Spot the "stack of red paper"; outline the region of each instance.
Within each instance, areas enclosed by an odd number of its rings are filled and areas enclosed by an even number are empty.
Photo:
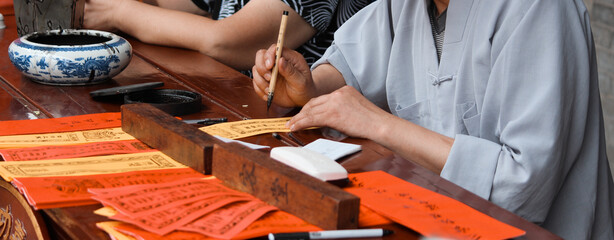
[[[232,238],[266,213],[277,209],[265,203],[250,195],[230,189],[222,185],[220,181],[216,179],[187,178],[168,183],[136,185],[109,189],[89,189],[96,199],[106,206],[112,207],[117,213],[109,218],[135,225],[147,231],[160,235],[165,235],[177,230],[200,233],[210,237],[226,239]]]
[[[274,211],[266,214],[251,224],[238,234],[231,239],[247,239],[265,236],[269,233],[294,232],[300,232],[319,231],[323,229],[307,223],[293,215],[283,211]],[[193,240],[220,239],[218,238],[208,237],[199,233],[184,231],[174,231],[162,236],[142,229],[131,224],[115,221],[99,222],[97,226],[107,232],[112,238],[119,239],[157,240]]]
[[[12,183],[17,187],[35,209],[40,209],[97,204],[95,200],[91,199],[91,194],[87,192],[87,188],[98,188],[117,187],[138,184],[159,183],[172,181],[183,178],[205,177],[191,168],[181,168],[179,169],[149,170],[109,174],[101,174],[82,176],[25,177],[13,179]],[[136,153],[156,151],[138,140],[99,142],[75,145],[51,145],[35,147],[4,149],[0,149],[1,160],[8,161],[19,161],[64,159],[119,154]],[[99,113],[59,118],[5,121],[0,121],[0,136],[55,133],[91,130],[95,129],[114,128],[121,126],[121,113]]]
[[[43,209],[86,205],[99,203],[92,199],[92,194],[86,191],[89,188],[109,188],[133,185],[138,184],[148,184],[163,183],[185,178],[196,178],[206,176],[190,168],[179,168],[175,169],[153,170],[108,174],[77,176],[17,178],[13,179],[12,183],[26,198],[30,205],[37,209]]]

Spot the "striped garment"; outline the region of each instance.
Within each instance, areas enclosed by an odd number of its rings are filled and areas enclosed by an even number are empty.
[[[296,50],[303,54],[308,64],[310,65],[320,58],[327,48],[332,44],[334,32],[348,19],[362,8],[376,0],[281,0],[297,12],[308,23],[317,30],[317,34],[307,42]],[[249,2],[249,0],[191,0],[202,9],[211,13],[214,19],[222,19],[232,15]]]
[[[431,25],[433,37],[437,52],[438,61],[440,61],[443,48],[444,39],[445,33],[445,25],[447,14],[447,9],[440,14],[439,14],[434,2],[431,0],[428,5],[429,11],[428,9],[430,23]]]

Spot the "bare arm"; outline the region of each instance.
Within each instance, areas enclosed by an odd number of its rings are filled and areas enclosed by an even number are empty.
[[[190,0],[143,0],[142,2],[167,9],[175,10],[194,14],[201,15],[208,15],[208,13],[197,6]]]
[[[386,112],[381,118],[385,118],[379,126],[373,135],[369,138],[395,152],[404,158],[412,161],[430,170],[435,173],[440,174],[446,162],[454,141],[454,139],[429,130],[404,119],[392,115]]]
[[[204,17],[184,12],[166,9],[135,1],[117,0],[89,0],[86,6],[86,18],[84,23],[87,28],[118,29],[147,43],[179,47],[196,50],[208,55],[236,69],[245,70],[253,66],[256,53],[258,49],[266,48],[277,40],[277,35],[283,10],[290,12],[285,43],[290,48],[297,48],[313,36],[317,32],[295,12],[281,1],[275,0],[252,0],[239,11],[230,17],[217,21]]]

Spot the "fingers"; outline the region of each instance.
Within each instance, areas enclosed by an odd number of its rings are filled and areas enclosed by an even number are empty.
[[[288,107],[301,106],[308,102],[309,99],[314,96],[315,88],[309,67],[301,54],[291,49],[285,48],[282,51],[282,55],[277,63],[278,73],[275,92],[276,97],[274,101],[277,105]],[[268,95],[272,72],[275,65],[276,55],[276,45],[274,44],[267,49],[258,50],[256,54],[255,64],[252,68],[253,79],[253,83],[256,94],[263,98]]]
[[[265,56],[267,51],[263,49],[257,51],[255,60],[255,64],[252,70],[252,72],[255,76],[257,74],[263,77],[264,80],[268,81],[270,80],[271,68],[267,67],[266,62]]]
[[[256,55],[255,64],[252,68],[253,79],[253,83],[256,94],[258,94],[262,98],[266,100],[269,90],[268,88],[270,84],[271,76],[271,72],[273,65],[273,61],[275,58],[275,43],[267,49],[262,49],[257,51]]]
[[[362,109],[366,106],[356,106],[360,98],[356,98],[355,94],[363,96],[351,87],[344,87],[331,93],[312,99],[303,106],[302,110],[289,121],[287,125],[292,131],[296,131],[307,128],[314,127],[330,127],[342,131],[344,130],[346,125],[351,124],[352,121],[361,117],[354,116],[359,112],[358,116],[362,115]]]
[[[259,96],[265,101],[267,100],[268,89],[268,81],[266,81],[263,77],[258,74],[256,70],[256,66],[255,65],[252,69],[253,76],[253,80],[252,82],[254,87],[255,93]]]
[[[275,44],[273,44],[267,49],[262,49],[257,51],[255,59],[255,69],[254,73],[256,72],[260,74],[265,80],[269,81],[271,78],[271,71],[273,67],[273,64],[275,60]]]
[[[329,110],[330,105],[327,104],[330,98],[328,95],[323,95],[325,96],[318,97],[311,100],[306,104],[305,104],[300,112],[288,121],[286,125],[292,131],[296,131],[307,128],[312,127],[318,127],[327,126],[327,122],[329,118],[330,111]]]
[[[287,79],[292,79],[301,80],[304,78],[300,73],[300,71],[296,68],[294,64],[290,64],[286,58],[282,57],[279,61],[278,64],[278,68],[279,72],[278,73],[283,76]]]
[[[273,44],[266,50],[265,55],[265,65],[266,65],[268,69],[272,69],[274,64],[273,64],[275,60],[276,56],[276,44]]]

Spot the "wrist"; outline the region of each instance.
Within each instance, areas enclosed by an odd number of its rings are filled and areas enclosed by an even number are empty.
[[[312,81],[314,85],[314,95],[318,96],[331,93],[336,90],[341,88],[346,85],[345,81],[341,73],[333,66],[329,64],[321,64],[315,68],[312,72]]]
[[[108,13],[106,17],[106,21],[108,22],[108,26],[114,31],[121,30],[119,31],[124,31],[121,26],[122,21],[119,19],[126,18],[126,14],[124,11],[128,9],[134,9],[135,6],[130,6],[132,5],[128,4],[134,2],[139,3],[135,1],[130,1],[120,0],[118,1],[108,1],[110,2],[109,7],[106,12]]]
[[[373,141],[377,142],[385,146],[390,146],[389,142],[393,135],[398,129],[394,130],[396,125],[394,122],[396,117],[392,114],[387,113],[378,116],[382,119],[378,119],[374,122],[371,135]]]

